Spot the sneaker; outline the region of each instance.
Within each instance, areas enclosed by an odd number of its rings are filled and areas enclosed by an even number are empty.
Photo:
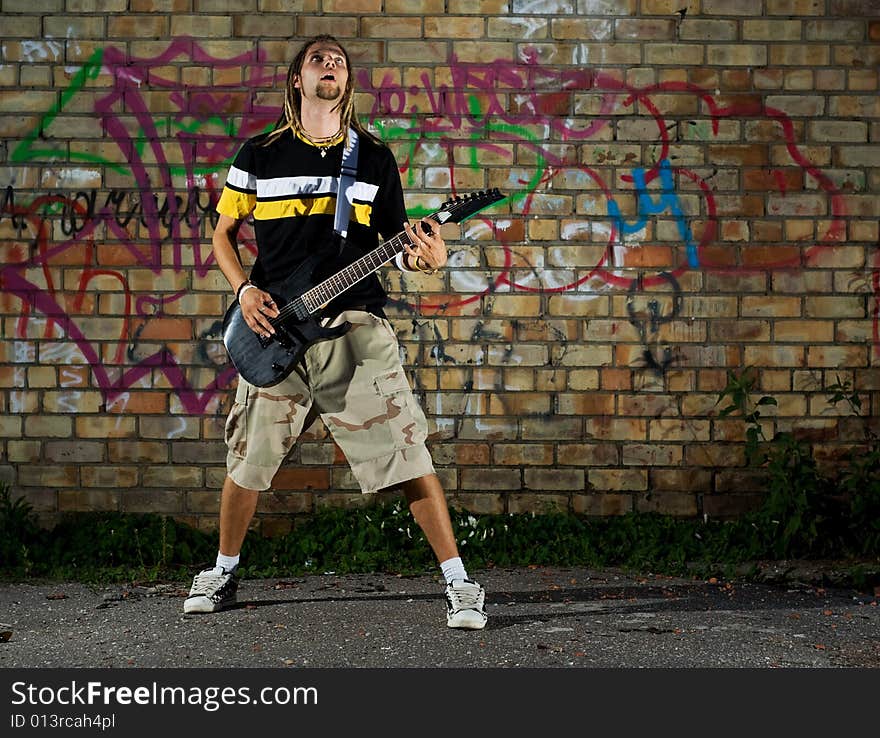
[[[472,629],[477,630],[485,627],[487,620],[487,616],[484,610],[484,603],[485,593],[483,587],[476,582],[468,579],[454,580],[446,586],[447,611],[447,624],[449,628]]]
[[[209,613],[219,611],[236,603],[236,595],[238,583],[235,569],[228,571],[219,566],[206,569],[197,574],[194,578],[190,592],[184,603],[184,613]]]

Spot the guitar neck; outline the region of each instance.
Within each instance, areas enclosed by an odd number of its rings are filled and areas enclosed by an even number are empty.
[[[302,294],[301,299],[309,314],[314,314],[330,301],[374,272],[404,250],[405,246],[413,243],[406,233],[403,231],[327,279]],[[429,217],[436,221],[437,217],[433,215]]]

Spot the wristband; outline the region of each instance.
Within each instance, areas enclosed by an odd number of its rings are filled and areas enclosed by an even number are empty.
[[[249,280],[245,280],[239,287],[236,293],[236,299],[240,302],[243,292],[250,288],[255,288],[255,285]]]

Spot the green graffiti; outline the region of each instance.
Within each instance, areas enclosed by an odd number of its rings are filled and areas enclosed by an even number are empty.
[[[69,159],[104,165],[120,173],[129,172],[126,168],[101,156],[63,149],[49,148],[34,148],[37,140],[43,138],[44,131],[48,128],[75,95],[81,91],[88,81],[96,79],[101,74],[104,48],[96,50],[83,66],[73,77],[69,85],[61,94],[59,100],[42,119],[37,127],[27,135],[11,154],[11,161],[18,162],[47,159]]]

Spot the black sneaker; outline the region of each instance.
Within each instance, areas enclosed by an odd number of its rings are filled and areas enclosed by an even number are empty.
[[[184,603],[184,613],[209,613],[218,611],[235,604],[238,583],[235,569],[228,571],[219,566],[206,569],[198,573],[194,578],[190,592]]]

